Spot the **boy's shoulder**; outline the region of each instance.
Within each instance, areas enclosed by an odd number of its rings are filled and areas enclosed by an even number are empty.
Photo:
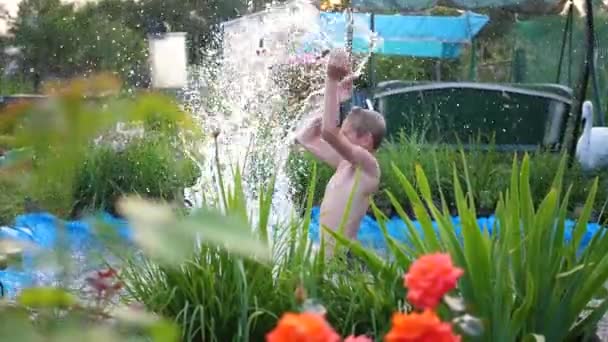
[[[360,167],[361,172],[365,174],[368,178],[375,178],[380,179],[381,170],[379,162],[375,154],[363,149],[362,150],[369,155],[369,159],[373,164],[373,168],[366,170],[366,168]],[[340,169],[349,168],[355,168],[355,166],[349,161],[345,159],[342,159],[339,165],[338,169],[336,169],[336,174]]]

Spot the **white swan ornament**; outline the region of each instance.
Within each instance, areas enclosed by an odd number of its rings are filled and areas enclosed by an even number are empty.
[[[584,101],[582,109],[582,118],[583,132],[578,141],[576,148],[576,157],[584,170],[592,170],[600,168],[608,168],[608,127],[593,127],[593,106],[591,101]]]

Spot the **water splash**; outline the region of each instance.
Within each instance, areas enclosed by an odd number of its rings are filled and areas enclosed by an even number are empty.
[[[245,167],[243,172],[251,217],[256,222],[257,186],[267,181],[271,174],[276,174],[275,192],[273,197],[271,225],[289,219],[293,212],[291,188],[285,166],[293,139],[293,132],[317,101],[311,101],[312,96],[322,94],[324,71],[322,52],[340,44],[329,40],[328,35],[322,33],[319,12],[310,2],[302,0],[269,7],[264,11],[237,19],[224,24],[223,50],[220,58],[210,58],[210,62],[191,71],[191,83],[184,91],[184,102],[201,120],[207,131],[219,130],[220,165],[216,165],[212,159],[215,152],[214,139],[209,139],[201,148],[200,153],[204,156],[203,173],[197,185],[188,191],[187,196],[196,207],[211,202],[218,204],[220,199],[208,195],[219,194],[217,182],[217,167],[221,168],[226,182],[231,180],[229,167],[238,164]],[[373,51],[381,41],[368,27],[355,21],[354,25],[357,37],[365,39],[370,45],[369,51]],[[368,53],[361,56],[355,56],[355,72],[361,73],[369,58]]]

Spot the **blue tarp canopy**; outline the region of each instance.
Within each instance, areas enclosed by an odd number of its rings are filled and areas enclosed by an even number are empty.
[[[560,12],[563,6],[563,0],[462,0],[351,0],[351,6],[359,11],[372,12],[402,12],[423,11],[437,6],[441,6],[465,10],[474,10],[492,8],[499,8],[525,14],[539,15],[556,14]]]
[[[469,43],[490,20],[487,16],[467,11],[459,16],[416,16],[394,15],[374,15],[374,30],[371,29],[371,13],[354,13],[353,52],[368,52],[372,35],[372,31],[376,32],[382,43],[374,49],[375,53],[388,55],[445,58],[456,58],[460,56],[462,45]],[[320,16],[321,28],[320,34],[333,45],[343,46],[346,38],[346,15],[342,13],[334,13],[322,12]]]

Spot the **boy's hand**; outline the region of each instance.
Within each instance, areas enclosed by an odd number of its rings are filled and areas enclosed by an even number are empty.
[[[330,52],[328,61],[327,70],[327,75],[328,79],[335,81],[342,81],[345,77],[351,73],[350,68],[350,61],[348,55],[344,49],[335,49]]]
[[[315,136],[320,136],[321,132],[322,124],[322,116],[318,115],[318,116],[313,117],[310,121],[308,125],[311,131],[311,134]]]
[[[301,138],[299,139],[305,140],[309,140],[319,138],[321,134],[322,122],[322,116],[317,114],[304,120],[302,127],[295,134]]]

